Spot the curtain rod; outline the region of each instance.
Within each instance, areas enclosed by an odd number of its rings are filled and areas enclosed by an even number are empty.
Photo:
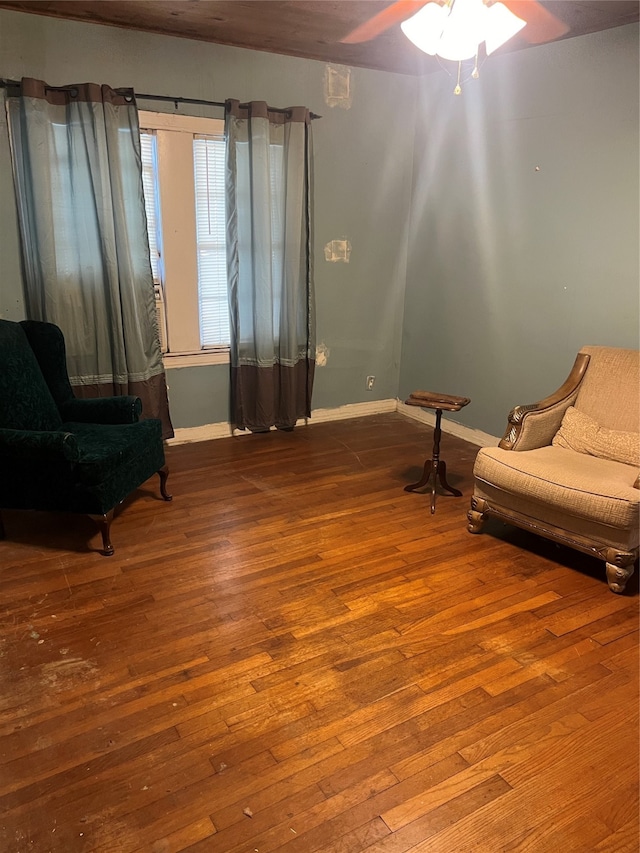
[[[138,93],[134,91],[136,99],[169,102],[174,103],[177,109],[178,104],[189,104],[210,106],[225,108],[227,103],[223,102],[200,99]],[[6,88],[16,86],[20,86],[20,81],[11,80],[0,77],[0,88]],[[62,87],[45,87],[49,90],[54,90],[59,91],[73,88],[73,86],[64,86]],[[270,108],[272,112],[285,113],[290,111],[285,108]],[[323,118],[311,111],[310,116],[312,120]],[[114,90],[119,94],[130,89],[119,89]],[[240,104],[244,107],[247,104]]]
[[[220,107],[225,109],[226,103],[222,102],[199,99],[166,96],[162,95],[143,94],[135,92],[136,99],[141,99],[171,102],[176,104],[183,103],[195,104]],[[290,111],[286,108],[273,108],[269,107],[270,111],[284,114]],[[310,119],[319,119],[323,117],[310,111]],[[240,104],[241,108],[247,106],[247,104]]]

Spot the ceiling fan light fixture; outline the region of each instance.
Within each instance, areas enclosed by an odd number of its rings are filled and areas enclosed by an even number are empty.
[[[450,0],[444,6],[437,2],[429,2],[410,18],[401,23],[401,27],[404,33],[418,48],[431,55],[436,55],[444,59],[459,62],[475,57],[482,42],[486,42],[486,53],[490,54],[516,34],[527,23],[511,12],[500,1],[487,6],[483,0]]]
[[[448,7],[449,11],[439,42],[437,53],[442,59],[453,61],[462,61],[470,59],[476,56],[479,44],[484,40],[485,30],[485,15],[487,8],[482,0],[453,0]]]
[[[414,15],[401,23],[401,28],[407,38],[411,41],[422,51],[431,55],[436,55],[440,41],[450,10],[447,5],[441,5],[437,2],[428,2]]]
[[[497,2],[489,6],[485,7],[486,11],[485,16],[486,27],[485,40],[486,52],[488,56],[518,33],[526,25],[526,21],[513,14],[502,2]]]

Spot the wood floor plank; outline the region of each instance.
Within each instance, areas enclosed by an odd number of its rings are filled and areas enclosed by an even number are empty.
[[[615,764],[602,765],[601,755],[607,748],[601,731],[580,729],[576,734],[569,733],[563,741],[544,747],[537,759],[516,764],[499,773],[511,783],[512,789],[503,799],[504,808],[519,816],[519,820],[501,828],[487,821],[487,814],[481,810],[439,834],[433,848],[470,850],[472,838],[481,839],[478,849],[488,851],[492,849],[519,850],[556,850],[561,843],[561,849],[578,853],[600,842],[608,831],[600,815],[599,790],[606,803],[609,790],[620,786],[620,774],[624,777],[627,770],[637,764],[636,756],[623,756],[624,748],[620,749]],[[612,737],[620,737],[623,723],[620,718],[611,728]],[[538,833],[532,834],[528,830],[532,823],[539,826]],[[584,751],[576,752],[576,743],[584,744]],[[556,832],[558,826],[566,828],[564,834]],[[597,774],[588,771],[591,766],[599,769]],[[563,754],[556,761],[559,746]],[[566,834],[571,825],[574,835]],[[575,820],[582,814],[583,821]],[[595,823],[589,824],[595,814]]]
[[[490,803],[496,804],[500,797],[512,789],[500,776],[495,776],[479,784],[448,800],[439,807],[431,810],[423,817],[417,819],[388,835],[384,839],[365,848],[366,853],[406,853],[420,848],[433,851],[438,849],[427,843],[433,836]]]
[[[491,779],[495,779],[498,775],[492,770],[483,768],[475,765],[471,765],[442,782],[432,786],[414,797],[405,799],[403,803],[385,812],[381,816],[388,827],[394,831],[426,815],[444,804],[466,792]]]
[[[0,546],[0,844],[1,853],[398,853],[630,853],[638,849],[638,591],[633,580],[624,596],[611,595],[599,562],[498,523],[478,537],[467,534],[466,519],[476,447],[446,434],[442,447],[452,481],[466,496],[439,495],[433,516],[427,495],[402,491],[418,475],[431,445],[432,429],[395,413],[271,433],[167,448],[174,502],[166,504],[157,496],[157,477],[125,501],[112,526],[116,555],[103,559],[91,520],[54,513],[3,512],[7,536]]]
[[[639,833],[637,816],[622,827],[609,834],[603,839],[593,846],[594,853],[637,853]]]

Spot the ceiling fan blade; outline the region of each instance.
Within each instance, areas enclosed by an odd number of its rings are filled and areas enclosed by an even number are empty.
[[[373,39],[391,27],[404,21],[419,11],[430,0],[396,0],[396,1],[352,31],[348,35],[341,39],[341,43],[352,44],[364,42]]]
[[[522,35],[529,43],[540,44],[558,39],[569,31],[570,27],[552,14],[536,0],[500,0],[513,14],[527,22],[527,26],[522,30]]]

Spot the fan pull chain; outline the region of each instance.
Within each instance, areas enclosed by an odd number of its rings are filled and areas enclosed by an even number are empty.
[[[456,95],[460,95],[462,90],[461,89],[460,82],[461,68],[462,64],[460,60],[458,63],[458,68],[457,81],[456,85],[454,89],[454,94]]]
[[[471,76],[474,80],[479,78],[478,62],[478,51],[476,51],[474,67]]]

